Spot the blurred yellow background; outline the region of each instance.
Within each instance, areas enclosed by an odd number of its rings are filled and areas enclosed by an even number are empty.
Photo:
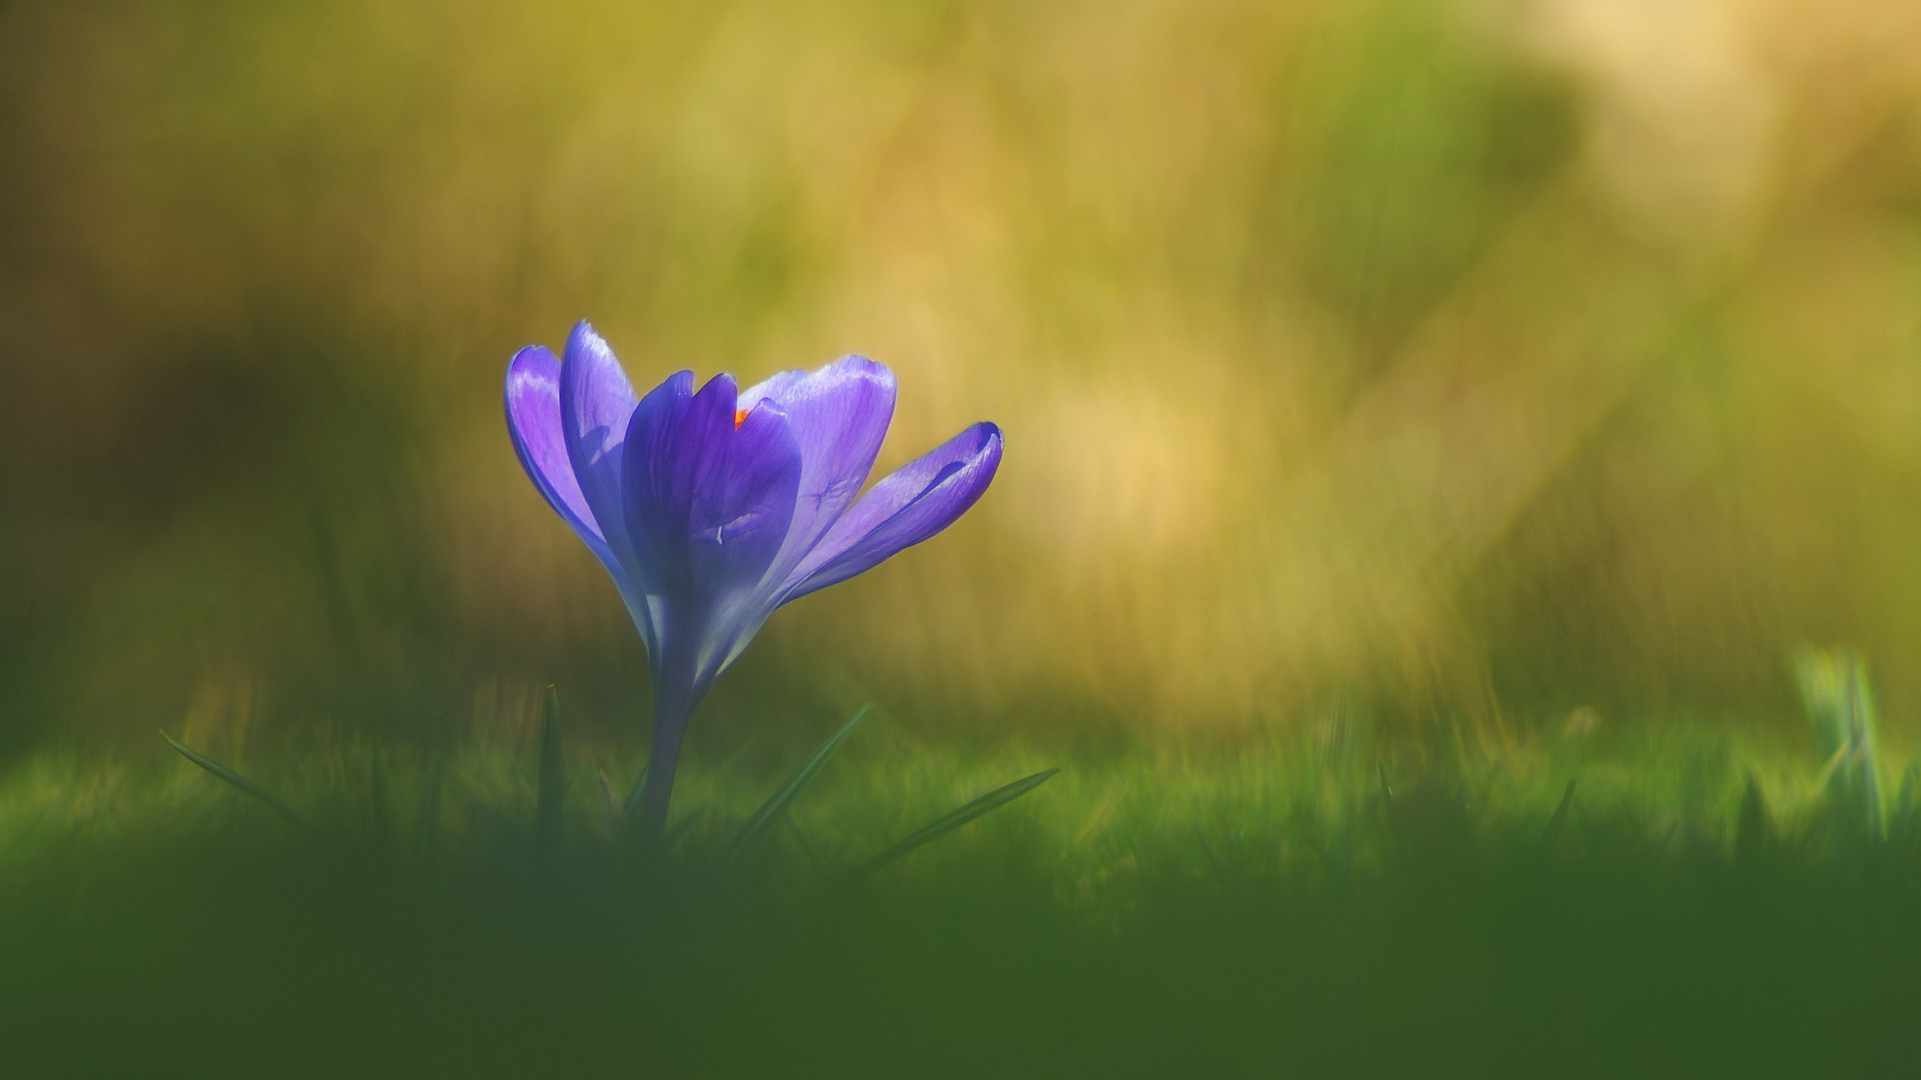
[[[578,715],[628,739],[644,714],[641,650],[598,566],[518,472],[500,417],[500,378],[511,351],[592,318],[641,384],[685,366],[749,379],[859,351],[896,369],[902,397],[884,468],[979,418],[1004,426],[1007,458],[993,491],[958,527],[874,572],[781,612],[708,706],[717,732],[871,696],[909,723],[1029,733],[1246,727],[1348,706],[1416,724],[1447,716],[1520,730],[1588,705],[1607,718],[1709,716],[1766,724],[1795,710],[1786,657],[1800,643],[1852,642],[1873,658],[1896,733],[1921,696],[1921,8],[1907,0],[1111,0],[1099,3],[128,3],[8,5],[0,17],[0,588],[0,746],[15,752],[49,736],[149,738],[156,723],[211,738],[347,730],[432,741],[523,724],[536,686],[558,679]]]

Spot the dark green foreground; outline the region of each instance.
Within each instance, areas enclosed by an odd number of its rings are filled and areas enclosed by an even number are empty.
[[[364,790],[345,780],[294,802],[320,824],[301,831],[192,770],[106,795],[59,771],[16,782],[0,903],[0,1073],[15,1076],[1214,1076],[1259,1075],[1777,1076],[1900,1075],[1921,1038],[1921,853],[1901,812],[1881,840],[1855,838],[1820,803],[1741,807],[1749,768],[1726,753],[1672,769],[1673,746],[1636,775],[1578,753],[1417,773],[1406,761],[1273,759],[1068,767],[1053,785],[874,875],[850,879],[839,869],[916,814],[936,772],[964,792],[986,783],[953,763],[848,764],[732,883],[713,882],[714,855],[738,814],[723,779],[690,779],[682,806],[699,816],[664,860],[647,858],[596,812],[597,784],[574,783],[559,846],[538,850],[512,763],[452,772],[434,825],[419,816],[418,780],[400,771],[370,815]],[[988,762],[981,773],[1020,774],[1025,760]],[[1563,775],[1588,777],[1566,803]]]

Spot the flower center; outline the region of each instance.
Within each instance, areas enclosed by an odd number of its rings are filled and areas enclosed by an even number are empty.
[[[746,409],[736,409],[734,416],[734,425],[737,429],[743,423],[750,410]]]

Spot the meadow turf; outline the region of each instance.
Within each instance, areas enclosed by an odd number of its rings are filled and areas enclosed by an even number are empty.
[[[243,766],[298,813],[299,825],[187,763],[121,765],[49,753],[15,768],[0,793],[0,1022],[21,1075],[1357,1075],[1834,1075],[1877,1071],[1911,1044],[1921,958],[1921,863],[1912,785],[1893,762],[1879,837],[1835,803],[1829,771],[1805,749],[1699,729],[1479,739],[1464,731],[1381,744],[1335,722],[1218,748],[953,748],[867,732],[823,770],[737,868],[719,871],[726,845],[781,776],[727,761],[692,761],[676,791],[670,851],[638,844],[610,803],[640,762],[568,752],[559,827],[543,839],[534,828],[538,768],[531,747],[475,746],[435,759],[360,748]],[[1001,783],[1056,765],[1062,772],[1022,798],[871,874],[852,871],[903,834]]]

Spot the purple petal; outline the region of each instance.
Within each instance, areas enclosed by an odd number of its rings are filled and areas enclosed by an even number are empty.
[[[510,362],[506,376],[505,397],[507,421],[514,448],[523,467],[547,501],[597,552],[605,550],[605,541],[575,477],[562,430],[560,403],[560,363],[545,346],[530,345],[517,352]]]
[[[969,427],[947,442],[882,479],[836,522],[819,544],[793,572],[783,602],[863,572],[901,550],[933,536],[955,520],[977,500],[991,482],[1000,461],[1002,438],[997,426],[984,422]]]
[[[724,420],[733,428],[723,434],[723,452],[711,460],[698,483],[688,523],[690,550],[695,576],[705,591],[717,592],[751,588],[758,584],[786,538],[795,512],[798,487],[803,471],[801,450],[783,412],[764,403],[750,410],[734,427],[735,403],[732,380],[719,376],[714,383],[725,381]]]
[[[681,454],[683,418],[693,399],[693,372],[684,370],[669,377],[638,402],[624,437],[623,466],[629,485],[623,505],[623,523],[631,541],[635,561],[651,592],[665,593],[673,583],[684,583],[688,576],[683,541],[692,489],[694,457]]]
[[[584,319],[575,326],[566,344],[560,370],[560,414],[567,453],[584,499],[610,548],[619,553],[627,547],[622,506],[622,445],[636,401],[632,387],[610,348]]]
[[[631,577],[606,540],[576,478],[568,452],[561,409],[562,365],[546,347],[535,345],[521,349],[508,364],[505,399],[509,431],[519,461],[545,499],[577,533],[608,570],[652,656],[656,634],[643,597],[633,589]]]
[[[896,390],[895,378],[885,366],[859,356],[848,356],[812,373],[788,380],[774,400],[787,419],[802,458],[797,504],[779,562],[786,571],[808,554],[856,495],[868,475],[891,420]]]
[[[800,451],[782,413],[764,404],[748,412],[736,426],[736,391],[731,377],[719,375],[690,396],[691,373],[681,373],[649,394],[637,405],[625,439],[626,524],[634,544],[637,566],[658,590],[708,598],[756,586],[780,548],[792,517],[801,468]]]

